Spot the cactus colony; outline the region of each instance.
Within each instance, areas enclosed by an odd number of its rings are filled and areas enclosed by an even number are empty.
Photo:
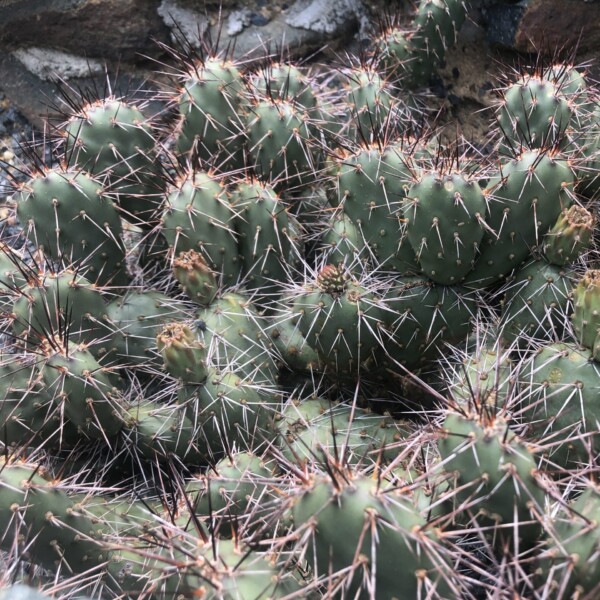
[[[557,600],[596,598],[600,592],[600,493],[595,477],[600,444],[600,273],[595,243],[599,116],[598,87],[573,65],[536,66],[499,90],[494,151],[487,162],[429,136],[416,97],[429,82],[468,14],[461,0],[421,0],[409,28],[392,19],[375,37],[369,54],[339,69],[339,85],[326,84],[318,72],[282,61],[244,67],[218,50],[180,60],[164,116],[147,118],[144,105],[114,97],[81,102],[56,129],[55,159],[24,168],[14,175],[13,202],[23,238],[3,245],[0,260],[3,347],[0,356],[0,543],[9,577],[27,582],[56,597],[137,598],[371,598],[375,599],[542,598]]]

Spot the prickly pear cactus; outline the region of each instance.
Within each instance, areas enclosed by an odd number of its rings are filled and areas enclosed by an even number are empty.
[[[465,279],[465,284],[478,288],[484,288],[505,277],[530,256],[532,247],[539,245],[548,231],[555,223],[562,211],[572,204],[574,173],[568,161],[553,151],[534,150],[525,152],[501,166],[500,172],[492,177],[484,191],[488,205],[487,230],[484,235],[474,268]]]
[[[545,236],[543,243],[543,248],[546,259],[550,262],[559,266],[564,266],[574,262],[591,249],[593,243],[592,239],[596,222],[595,216],[587,209],[578,205],[574,205],[567,209],[563,210],[556,223]]]
[[[381,325],[383,309],[376,295],[358,282],[349,278],[347,274],[342,268],[327,264],[318,274],[315,282],[308,283],[295,299],[293,309],[295,316],[294,322],[310,346],[317,351],[322,361],[338,374],[352,374],[369,365],[379,344],[378,330]]]
[[[18,217],[27,228],[27,235],[38,247],[42,247],[49,256],[56,260],[64,259],[75,265],[91,281],[100,285],[125,285],[129,279],[125,264],[125,253],[120,216],[112,200],[100,182],[78,168],[71,167],[51,170],[35,175],[26,183],[16,198]]]
[[[410,187],[403,205],[403,211],[407,224],[406,228],[408,240],[425,275],[437,283],[448,285],[459,283],[474,267],[486,226],[486,205],[483,193],[476,181],[468,179],[458,173],[434,173],[423,175],[419,181]]]
[[[598,330],[600,327],[600,318],[598,308],[598,302],[600,298],[600,271],[593,269],[589,269],[581,278],[578,282],[574,292],[574,309],[571,320],[578,340],[581,344],[587,348],[593,349],[596,340],[598,336]]]
[[[304,535],[309,562],[314,567],[314,579],[327,586],[340,585],[352,595],[363,593],[390,600],[398,595],[398,585],[410,598],[431,592],[433,598],[442,598],[459,591],[454,584],[450,566],[445,560],[434,531],[429,528],[426,519],[420,515],[409,498],[397,492],[386,492],[368,477],[331,479],[318,476],[294,498],[292,510],[295,524]],[[398,563],[406,566],[399,575],[397,567]]]
[[[502,104],[497,115],[499,127],[504,137],[503,144],[514,152],[519,152],[521,148],[532,148],[551,147],[567,140],[564,135],[568,127],[572,116],[573,110],[560,85],[538,75],[530,75],[522,78],[510,86],[504,91]]]
[[[600,441],[597,434],[598,411],[595,400],[600,382],[599,378],[600,370],[590,351],[575,345],[561,342],[542,346],[524,366],[519,377],[524,390],[521,411],[528,424],[526,437],[541,444],[552,461],[562,467],[585,462],[600,448]]]
[[[466,114],[449,91],[465,81],[450,52],[464,20],[478,17],[463,0],[420,0],[402,14],[384,14],[379,28],[361,20],[361,56],[348,52],[336,65],[286,60],[291,50],[273,40],[272,54],[240,61],[238,47],[220,50],[207,31],[197,49],[183,40],[179,50],[161,44],[160,91],[142,101],[70,88],[62,125],[51,129],[53,152],[29,146],[2,167],[13,194],[0,210],[0,543],[4,581],[27,582],[49,597],[164,600],[202,598],[218,600],[534,598],[538,600],[591,600],[599,595],[596,473],[600,446],[598,397],[600,353],[597,243],[600,89],[582,64],[541,60],[498,76],[496,111],[473,139],[450,142],[452,116]]]
[[[160,203],[164,185],[162,174],[162,164],[157,159],[157,146],[152,125],[136,105],[114,97],[110,97],[90,103],[84,103],[65,124],[62,130],[66,153],[79,167],[95,174],[107,176],[111,189],[116,195],[118,203],[125,218],[147,228],[155,219],[154,213]]]
[[[57,335],[78,343],[83,342],[89,343],[92,352],[100,354],[104,351],[99,343],[103,338],[102,318],[105,312],[105,303],[99,289],[74,269],[47,271],[29,268],[23,272],[27,277],[27,283],[21,287],[11,290],[14,298],[11,317],[14,335],[30,349],[43,345],[47,336]]]
[[[303,107],[289,100],[282,100],[267,98],[258,98],[252,105],[246,118],[246,126],[251,164],[259,178],[271,183],[280,189],[284,188],[289,192],[298,192],[314,181],[314,175],[317,162],[311,143],[315,135],[315,125]]]
[[[189,65],[182,77],[182,87],[177,100],[180,121],[176,136],[176,147],[183,163],[190,160],[195,155],[212,164],[214,168],[228,170],[242,167],[244,163],[243,119],[241,109],[243,102],[244,82],[238,66],[234,61],[216,56],[210,56]]]
[[[451,412],[445,417],[438,444],[445,469],[456,477],[458,501],[466,503],[468,514],[494,543],[519,543],[526,547],[532,546],[543,531],[540,519],[545,501],[544,483],[536,477],[536,463],[535,456],[525,443],[509,430],[504,418],[489,412],[488,407],[482,406],[479,414],[467,415]]]
[[[220,274],[219,285],[231,285],[238,281],[241,266],[238,256],[238,243],[235,228],[236,214],[228,197],[222,180],[209,172],[189,172],[176,184],[167,198],[162,215],[162,232],[175,256],[184,251],[194,250],[200,253],[212,270]]]
[[[600,494],[595,484],[589,481],[585,490],[566,509],[558,518],[552,536],[547,536],[536,574],[544,591],[553,596],[559,593],[567,597],[573,597],[577,595],[593,595],[597,593],[600,574],[597,561],[593,558],[600,542],[600,531],[598,527],[598,511],[600,507]]]

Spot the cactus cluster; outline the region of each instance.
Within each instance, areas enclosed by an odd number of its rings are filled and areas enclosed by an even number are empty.
[[[173,50],[173,89],[160,93],[166,111],[148,117],[145,105],[126,98],[84,98],[56,128],[53,160],[22,166],[14,173],[11,206],[21,226],[13,240],[6,235],[0,251],[0,449],[0,547],[9,576],[56,598],[183,599],[367,598],[371,599],[538,598],[561,600],[593,598],[599,594],[600,494],[595,478],[600,450],[600,275],[596,233],[600,89],[584,71],[566,63],[528,69],[499,89],[489,157],[477,156],[463,140],[445,144],[432,134],[418,98],[453,43],[468,10],[461,0],[420,0],[410,23],[394,19],[374,34],[370,51],[340,67],[335,81],[313,68],[267,58],[260,65],[244,64],[211,47],[199,57]]]

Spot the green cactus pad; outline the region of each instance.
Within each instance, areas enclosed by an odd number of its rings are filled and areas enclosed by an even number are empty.
[[[591,249],[592,245],[592,239],[596,222],[595,216],[587,209],[578,205],[574,205],[569,208],[563,210],[556,223],[545,236],[543,242],[543,249],[546,259],[553,264],[560,266],[564,266],[575,261]]]
[[[125,266],[125,253],[120,216],[112,201],[99,181],[79,169],[73,168],[56,168],[35,176],[25,183],[20,192],[15,195],[19,219],[26,229],[28,238],[55,260],[65,259],[78,267],[88,280],[100,285],[124,285],[129,280]]]
[[[297,326],[293,324],[293,316],[290,308],[285,307],[282,315],[275,315],[274,322],[268,329],[268,333],[272,342],[273,354],[274,359],[290,370],[302,372],[309,372],[313,370],[322,370],[322,366],[318,353],[308,344],[306,340],[300,332]]]
[[[367,596],[390,600],[397,598],[399,589],[405,598],[416,598],[435,590],[435,597],[460,597],[460,592],[454,584],[449,564],[445,560],[434,531],[428,528],[426,519],[417,511],[409,498],[396,491],[385,492],[376,481],[364,476],[346,477],[336,481],[320,476],[299,492],[294,501],[292,511],[298,535],[307,540],[306,551],[315,577],[325,585],[341,585],[351,597]]]
[[[520,340],[551,341],[561,337],[570,312],[573,292],[572,273],[564,269],[541,260],[531,262],[519,269],[514,276],[509,278],[500,293],[504,292],[502,303],[503,307],[500,325],[502,338],[506,343],[511,344]]]
[[[588,269],[578,282],[573,294],[574,310],[571,319],[578,341],[584,346],[589,349],[593,349],[596,340],[600,329],[600,270],[594,269]]]
[[[561,92],[561,87],[544,78],[536,75],[522,77],[504,91],[502,104],[497,115],[499,127],[504,138],[503,147],[514,153],[519,153],[523,147],[528,149],[555,146],[567,141],[564,135],[570,123],[572,115],[572,109],[568,101]]]
[[[176,257],[182,251],[194,250],[201,253],[210,268],[219,274],[219,285],[231,285],[238,281],[241,266],[238,256],[238,245],[235,224],[236,216],[226,192],[222,179],[205,172],[190,172],[181,179],[167,198],[162,217],[163,234]]]
[[[596,484],[588,482],[587,487],[556,519],[552,531],[545,537],[543,550],[540,555],[535,574],[540,588],[552,598],[592,598],[597,594],[600,577],[600,564],[596,558],[600,541],[600,492]]]
[[[28,271],[28,284],[18,290],[18,296],[13,305],[13,331],[18,338],[26,341],[28,347],[33,348],[42,344],[45,337],[57,335],[66,337],[77,343],[86,342],[90,344],[93,352],[98,354],[103,352],[102,341],[105,334],[101,325],[101,320],[105,310],[105,304],[99,289],[75,271],[67,269],[59,272]]]
[[[110,97],[84,106],[70,118],[64,128],[67,155],[72,155],[76,164],[94,174],[107,175],[111,192],[115,194],[124,217],[146,228],[156,220],[156,212],[162,199],[163,181],[161,162],[157,160],[157,152],[153,129],[148,120],[136,105]]]
[[[294,464],[308,465],[325,457],[332,457],[348,465],[368,465],[375,461],[389,462],[398,455],[397,443],[408,435],[409,431],[408,423],[395,421],[390,417],[375,414],[363,409],[342,404],[333,404],[326,399],[309,397],[301,400],[291,399],[284,407],[277,426],[281,437],[280,445],[285,456]]]
[[[107,306],[104,320],[109,330],[109,340],[105,344],[106,351],[113,360],[129,365],[134,364],[140,367],[153,369],[159,366],[160,361],[156,344],[156,337],[163,326],[172,321],[186,316],[181,303],[160,292],[151,290],[139,291],[134,290],[121,297],[114,298]]]
[[[361,65],[348,70],[345,74],[347,91],[346,99],[348,116],[355,121],[356,131],[349,131],[349,137],[357,139],[364,138],[370,141],[372,132],[377,132],[389,121],[393,107],[397,102],[387,81],[373,68]]]
[[[488,205],[487,225],[491,228],[485,234],[480,246],[480,252],[473,270],[465,279],[464,284],[470,287],[481,288],[489,286],[503,278],[530,256],[532,248],[540,245],[545,235],[554,224],[562,211],[572,204],[574,173],[568,161],[555,154],[535,150],[526,152],[502,166],[499,174],[492,177],[484,191]]]
[[[262,382],[268,386],[274,386],[277,379],[277,368],[270,347],[267,330],[268,322],[258,311],[248,296],[235,293],[228,293],[221,296],[207,307],[199,309],[196,313],[195,325],[199,336],[206,348],[208,364],[218,369],[234,371],[245,376],[256,383]]]
[[[339,265],[357,275],[362,271],[369,262],[368,247],[358,228],[344,211],[337,211],[331,216],[329,224],[325,229],[320,240],[319,254],[323,257],[322,262],[335,265]]]
[[[255,102],[248,113],[246,127],[249,140],[249,151],[253,168],[258,177],[275,185],[277,189],[285,189],[288,194],[299,190],[314,182],[317,162],[310,143],[315,136],[315,127],[306,113],[298,105],[286,100],[263,99]]]
[[[287,278],[286,261],[291,251],[292,241],[288,229],[289,223],[286,205],[270,184],[262,184],[256,180],[242,180],[235,186],[232,196],[232,206],[237,211],[236,228],[239,235],[238,242],[239,252],[243,260],[242,276],[245,289],[256,292],[267,301],[280,292],[282,284]]]
[[[306,109],[314,109],[318,104],[317,93],[313,87],[313,79],[306,70],[292,64],[276,62],[269,64],[255,72],[249,74],[249,82],[253,92],[257,95],[277,100],[290,101]]]
[[[211,303],[214,299],[218,291],[217,278],[215,273],[211,270],[206,261],[200,253],[193,249],[186,251],[181,251],[173,261],[173,274],[185,292],[194,302],[205,306]]]
[[[50,450],[75,446],[79,438],[76,429],[64,415],[54,401],[52,393],[45,389],[41,373],[35,365],[37,358],[34,354],[26,358],[20,358],[14,355],[1,356],[0,365],[0,440],[9,447],[38,444]]]
[[[240,450],[256,450],[272,437],[272,421],[281,402],[277,390],[258,385],[230,371],[219,372],[209,368],[207,380],[202,386],[188,385],[180,387],[178,393],[180,404],[185,406],[186,415],[198,432],[196,443],[201,453],[214,463],[225,454]]]
[[[402,86],[410,88],[421,87],[429,83],[437,67],[444,62],[447,49],[455,43],[458,31],[462,26],[467,15],[466,4],[461,0],[421,0],[417,6],[412,26],[409,30],[394,22],[384,31],[376,41],[376,56],[379,65],[390,77],[399,79]]]
[[[245,139],[242,113],[244,82],[237,65],[229,60],[223,60],[217,57],[210,57],[197,64],[191,65],[189,70],[183,77],[183,84],[178,100],[179,115],[181,119],[176,142],[178,152],[184,162],[190,159],[190,152],[210,164],[215,168],[228,170],[240,168],[244,165],[244,153]]]
[[[59,482],[52,481],[50,475],[39,465],[10,461],[3,457],[0,472],[0,521],[6,531],[0,544],[5,551],[12,552],[18,546],[22,547],[23,556],[55,573],[81,574],[89,569],[99,571],[107,555],[106,551],[97,541],[101,538],[94,533],[94,521],[78,514],[76,506],[84,496],[66,494]],[[15,513],[20,517],[15,519]]]
[[[411,159],[409,152],[399,143],[392,143],[381,148],[377,145],[359,149],[355,152],[341,152],[335,182],[334,204],[341,206],[356,228],[360,242],[361,254],[386,271],[395,271],[401,274],[414,273],[419,269],[414,254],[406,236],[406,229],[403,217],[402,202],[411,183],[410,165]]]
[[[129,443],[134,444],[135,449],[149,460],[171,460],[175,457],[185,464],[196,463],[200,461],[200,455],[195,445],[195,440],[197,432],[193,424],[186,416],[184,407],[162,404],[157,402],[147,401],[127,408],[125,418],[125,429],[124,433]]]
[[[276,492],[272,488],[275,481],[277,468],[274,461],[265,461],[255,454],[248,452],[238,452],[222,459],[204,475],[196,477],[186,483],[186,493],[190,499],[196,515],[213,520],[213,529],[222,537],[228,537],[241,528],[244,531],[259,529],[268,523],[270,509],[269,504],[275,505]]]
[[[308,283],[295,299],[293,307],[294,321],[310,346],[318,352],[320,358],[334,373],[345,374],[352,374],[367,366],[373,359],[374,353],[379,345],[379,330],[382,320],[382,310],[375,295],[357,282],[348,279],[346,273],[341,269],[332,265],[326,265],[318,274],[315,283]]]
[[[482,191],[476,182],[457,173],[443,174],[424,174],[420,180],[409,189],[403,207],[407,236],[424,274],[435,282],[447,285],[459,283],[473,268],[485,230],[486,204]]]
[[[174,322],[166,325],[160,330],[156,338],[157,349],[163,358],[165,367],[170,375],[187,383],[201,383],[207,378],[207,351],[205,346],[190,326],[183,322]]]
[[[542,527],[538,517],[543,513],[545,501],[544,488],[536,476],[536,457],[523,441],[510,431],[504,419],[489,412],[483,407],[479,416],[449,412],[445,418],[438,445],[446,472],[455,474],[457,511],[465,511],[483,527],[489,528],[487,536],[497,544],[514,541],[516,536],[520,543],[527,547],[531,546],[541,534]]]
[[[378,363],[394,369],[398,363],[407,368],[414,368],[437,356],[446,343],[456,343],[466,338],[471,328],[471,323],[477,312],[476,299],[460,286],[439,286],[427,278],[411,277],[399,277],[391,281],[382,298],[383,309],[382,320],[384,326],[381,332],[382,348],[378,354]]]
[[[460,405],[471,406],[479,406],[494,413],[510,404],[513,397],[516,380],[516,369],[509,352],[498,347],[498,343],[492,346],[483,344],[471,352],[459,356],[457,361],[451,361],[443,370],[444,385],[454,401]]]
[[[600,368],[593,359],[590,351],[572,344],[557,343],[541,347],[522,369],[519,378],[523,389],[521,413],[529,426],[526,433],[528,439],[540,443],[551,460],[562,467],[589,462],[589,447],[595,452],[600,451],[600,441],[597,434],[597,426],[600,416],[597,399],[600,388]]]
[[[102,440],[110,445],[112,440],[121,430],[124,424],[123,414],[124,406],[118,380],[114,373],[102,367],[90,352],[83,347],[73,347],[73,345],[63,345],[59,339],[48,340],[46,348],[47,357],[41,369],[44,383],[59,411],[66,416],[82,435],[89,438]]]

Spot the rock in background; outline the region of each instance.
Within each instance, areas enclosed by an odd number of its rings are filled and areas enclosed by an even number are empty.
[[[600,29],[598,25],[600,18],[600,3],[596,0],[523,0],[519,1],[501,1],[485,2],[482,23],[487,29],[489,41],[524,53],[540,52],[551,55],[557,49],[577,49],[579,53],[590,52],[597,56],[600,49]]]
[[[60,105],[54,81],[65,80],[72,88],[84,88],[94,83],[102,89],[106,80],[105,72],[110,73],[110,80],[117,93],[140,87],[153,68],[152,60],[166,59],[159,44],[173,44],[176,39],[184,37],[193,46],[199,46],[202,38],[220,39],[220,48],[233,47],[235,55],[248,58],[262,56],[267,48],[280,46],[283,40],[294,56],[305,57],[327,45],[333,49],[341,42],[354,39],[359,31],[371,22],[370,10],[358,0],[300,0],[288,2],[259,0],[235,2],[208,3],[188,0],[59,0],[50,3],[43,0],[5,0],[0,2],[0,88],[33,124],[41,124],[43,115],[57,116],[55,104]]]
[[[203,38],[219,39],[220,48],[233,48],[234,54],[249,60],[263,55],[266,49],[277,50],[284,42],[293,58],[318,56],[319,60],[339,60],[335,55],[358,47],[366,31],[380,20],[386,11],[407,10],[408,1],[370,0],[228,0],[202,2],[196,0],[0,0],[0,91],[33,125],[42,126],[45,115],[59,119],[61,101],[56,89],[56,80],[66,81],[66,88],[81,89],[94,85],[102,91],[108,80],[115,93],[123,93],[145,87],[157,60],[169,60],[160,44],[172,45],[177,38],[185,37],[192,46],[198,46]],[[470,22],[463,28],[459,42],[447,57],[447,68],[441,71],[441,78],[432,89],[437,111],[441,109],[441,122],[456,121],[466,137],[475,138],[486,133],[480,127],[478,111],[491,105],[497,61],[512,63],[519,53],[577,47],[585,60],[596,57],[600,48],[600,3],[581,0],[470,0]]]

